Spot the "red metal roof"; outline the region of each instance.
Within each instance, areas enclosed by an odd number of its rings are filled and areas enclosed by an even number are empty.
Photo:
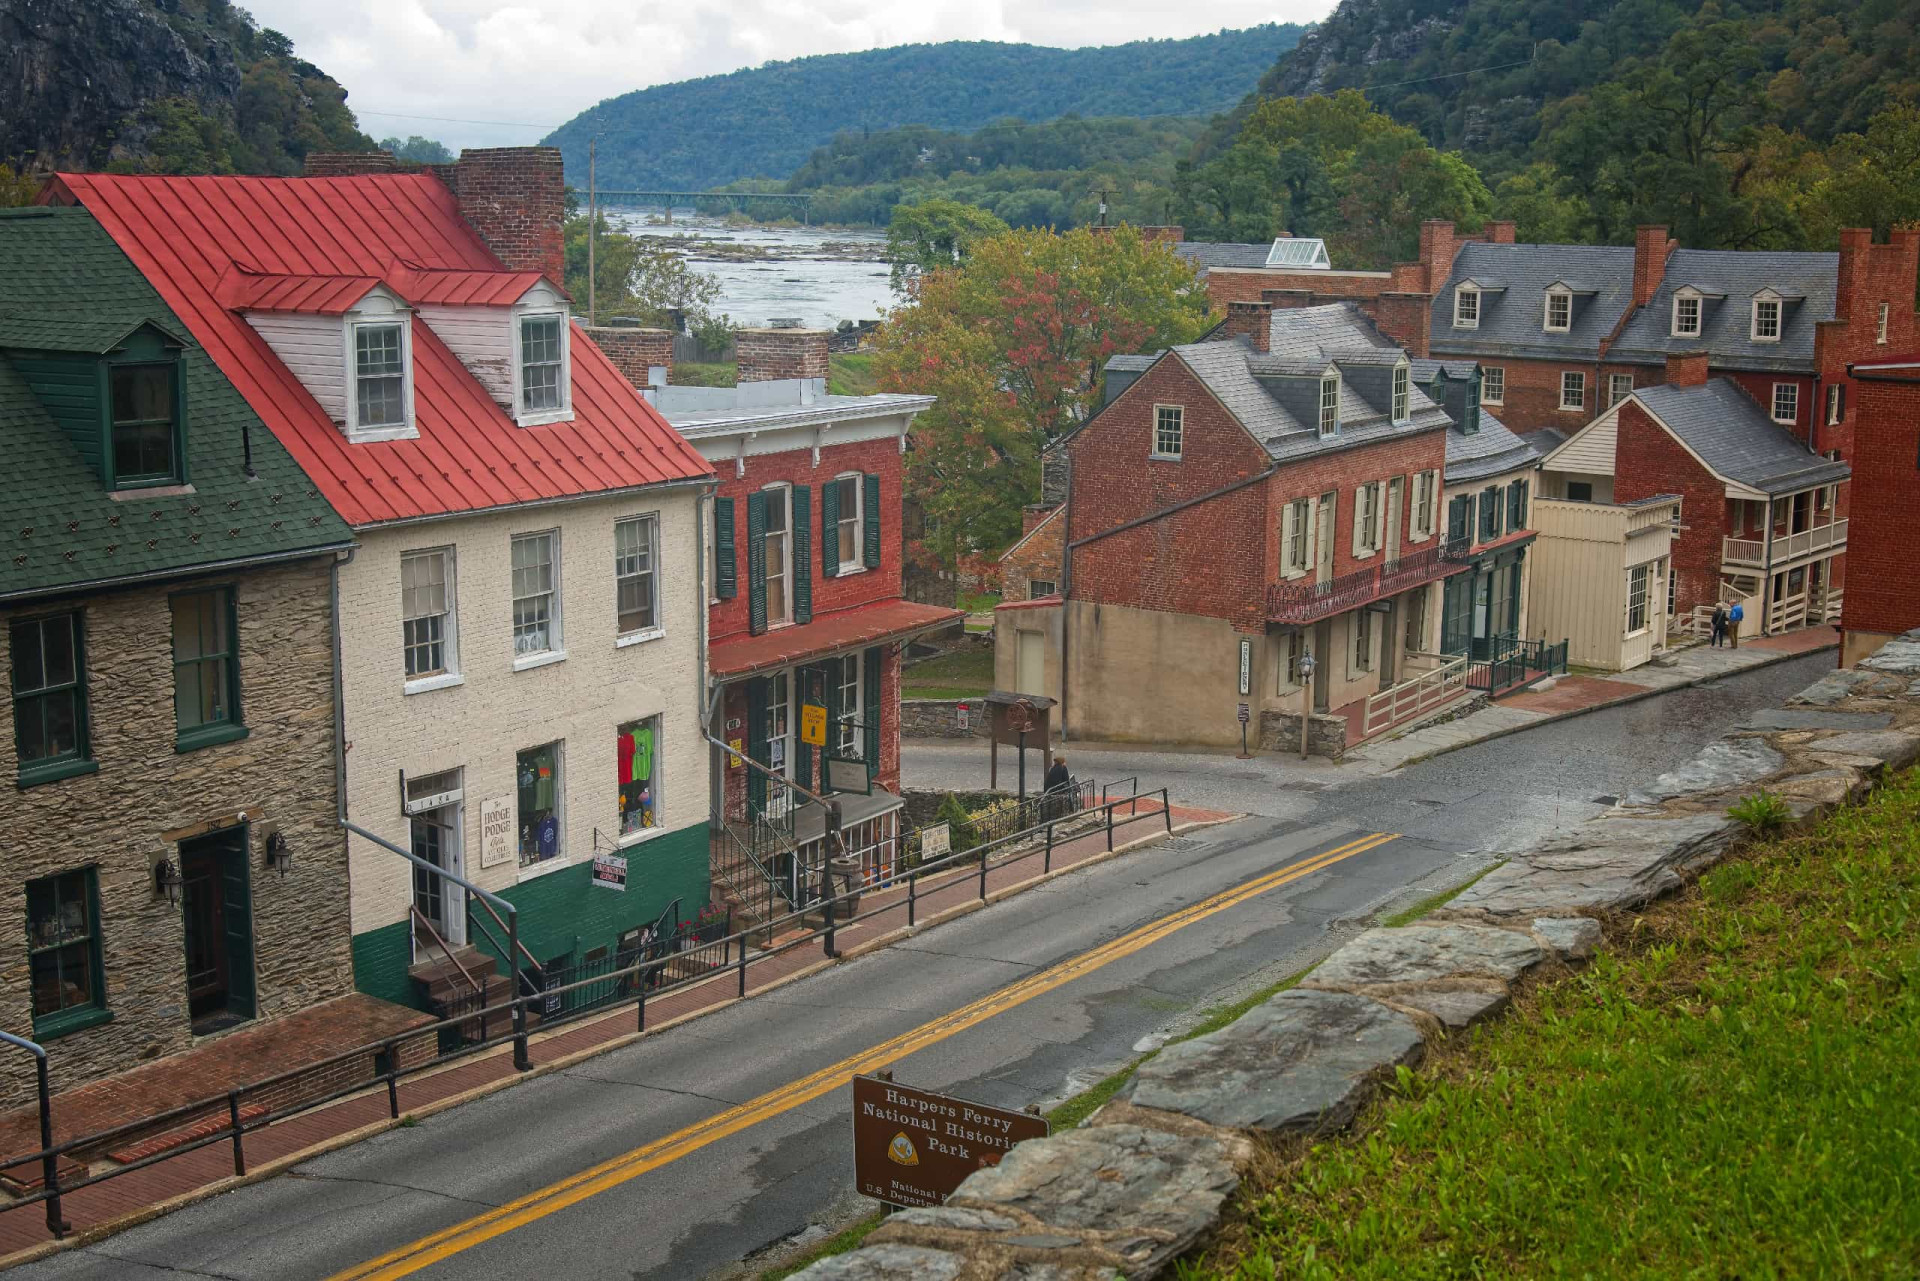
[[[412,263],[400,263],[389,273],[387,283],[410,303],[485,306],[507,306],[516,302],[545,277],[539,272],[495,270],[483,271],[423,267]],[[559,282],[549,282],[564,294]]]
[[[360,526],[709,477],[712,467],[645,402],[591,341],[575,329],[572,350],[573,421],[519,428],[421,319],[413,321],[417,440],[351,444],[248,323],[216,296],[221,279],[234,267],[268,275],[390,278],[397,268],[512,276],[464,221],[449,190],[430,174],[381,174],[334,178],[174,177],[59,174],[43,198],[84,204],[139,268],[348,523]]]
[[[716,679],[730,679],[811,659],[842,650],[893,640],[965,617],[960,610],[897,599],[867,603],[816,617],[809,623],[776,629],[757,636],[742,636],[712,643],[709,652],[709,668]]]
[[[371,276],[260,274],[234,268],[225,273],[215,287],[215,300],[230,310],[276,311],[342,316],[382,282]]]

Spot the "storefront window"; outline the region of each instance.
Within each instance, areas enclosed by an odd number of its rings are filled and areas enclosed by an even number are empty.
[[[560,854],[561,755],[561,743],[554,742],[517,753],[516,775],[519,833],[519,864],[525,866],[552,860]]]
[[[657,774],[659,768],[660,722],[658,716],[626,724],[619,729],[616,743],[620,830],[623,836],[659,826]]]

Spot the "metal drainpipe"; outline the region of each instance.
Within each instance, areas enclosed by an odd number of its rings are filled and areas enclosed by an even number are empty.
[[[1066,496],[1063,501],[1062,526],[1062,562],[1061,580],[1058,590],[1061,596],[1060,617],[1059,705],[1060,737],[1063,744],[1070,741],[1068,725],[1069,653],[1068,637],[1072,580],[1071,555],[1071,529],[1073,482],[1073,467],[1070,450],[1065,450],[1066,480]]]
[[[696,501],[695,514],[696,533],[695,544],[696,571],[694,578],[696,585],[696,707],[704,707],[707,701],[707,642],[710,593],[705,577],[707,528],[707,504],[717,496],[718,481],[703,486]],[[709,824],[724,813],[724,769],[709,768]]]
[[[336,556],[330,567],[332,650],[331,658],[334,707],[336,796],[337,800],[337,818],[343,826],[348,819],[344,724],[342,637],[340,614],[340,568],[352,562],[359,549],[355,546]]]

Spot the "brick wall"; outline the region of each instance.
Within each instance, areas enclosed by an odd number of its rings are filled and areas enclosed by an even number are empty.
[[[1223,333],[1227,339],[1245,338],[1255,352],[1269,352],[1271,333],[1270,328],[1272,305],[1264,301],[1237,302],[1227,303],[1227,316]]]
[[[1668,228],[1663,225],[1641,225],[1636,230],[1633,282],[1632,305],[1638,307],[1646,305],[1656,294],[1664,278],[1668,258],[1679,243],[1668,237]]]
[[[736,334],[737,381],[741,383],[790,379],[826,379],[829,375],[829,334],[823,330],[787,329],[742,329]]]
[[[3,912],[12,923],[26,921],[25,881],[90,865],[96,866],[107,1008],[114,1021],[54,1038],[48,1046],[56,1087],[66,1088],[190,1047],[181,909],[154,893],[151,868],[162,857],[179,862],[178,844],[160,835],[260,807],[248,838],[258,1016],[281,1017],[351,991],[346,849],[336,819],[329,571],[325,559],[172,583],[5,611],[9,617],[78,607],[83,613],[92,749],[98,772],[19,790],[11,700],[0,703],[0,776],[6,777],[5,826],[19,838],[6,842]],[[169,647],[169,595],[200,585],[232,585],[236,592],[241,700],[248,738],[182,753],[175,751],[174,680]],[[29,1036],[32,1030],[26,931],[17,926],[0,933],[0,1025]],[[1,1070],[0,1106],[31,1097],[33,1074],[26,1056],[10,1056]],[[264,868],[264,823],[285,835],[294,858],[286,875]],[[6,628],[0,625],[0,668],[11,668]]]
[[[1045,512],[1034,528],[1000,560],[1001,590],[1004,599],[1016,601],[1034,598],[1030,582],[1036,578],[1052,584],[1056,591],[1061,585],[1063,564],[1065,519],[1063,510],[1055,508]]]
[[[624,326],[591,326],[579,325],[576,332],[585,334],[604,352],[620,373],[638,389],[650,386],[650,369],[663,367],[671,371],[674,335],[667,330]]]
[[[1503,369],[1505,376],[1505,390],[1502,402],[1486,402],[1494,416],[1515,432],[1528,432],[1551,426],[1570,433],[1583,426],[1604,409],[1604,369],[1595,362],[1574,360],[1526,360],[1497,356],[1465,356],[1457,358],[1476,360],[1484,367]],[[1577,411],[1559,409],[1561,375],[1565,371],[1583,372],[1586,382],[1584,407]],[[1642,367],[1616,366],[1623,373],[1633,368],[1638,386],[1658,379],[1644,376]]]
[[[1616,449],[1615,502],[1625,503],[1667,492],[1682,496],[1682,532],[1672,542],[1672,565],[1676,580],[1676,611],[1683,616],[1697,605],[1711,605],[1718,599],[1723,537],[1729,535],[1725,485],[1704,468],[1635,402],[1621,408]],[[1758,631],[1758,622],[1749,624],[1750,631]]]
[[[1852,493],[1852,520],[1848,533],[1849,582],[1843,604],[1843,628],[1848,632],[1898,633],[1920,625],[1920,577],[1913,570],[1913,548],[1920,543],[1920,452],[1920,382],[1878,378],[1854,382],[1849,411],[1855,421]]]
[[[454,166],[452,188],[465,219],[509,269],[539,271],[558,284],[565,280],[565,256],[563,231],[565,184],[560,150],[550,147],[512,147],[464,150]]]
[[[900,738],[903,732],[914,736],[922,731],[911,728],[903,730],[900,656],[889,646],[877,646],[881,660],[879,745],[880,751],[874,782],[879,787],[897,794],[900,789]],[[731,757],[723,758],[723,800],[726,819],[735,822],[744,820],[749,769],[745,763],[744,745],[751,741],[747,684],[744,679],[726,685],[722,701],[720,737],[730,744],[738,739],[743,745],[741,765],[731,765]],[[813,779],[797,779],[803,785],[816,790],[819,781],[817,774]],[[791,716],[796,744],[798,732],[797,713]]]
[[[1372,299],[1393,286],[1392,278],[1388,272],[1271,270],[1239,268],[1211,268],[1205,282],[1214,311],[1223,311],[1233,302],[1259,301],[1269,290],[1304,290],[1326,301],[1345,299]]]

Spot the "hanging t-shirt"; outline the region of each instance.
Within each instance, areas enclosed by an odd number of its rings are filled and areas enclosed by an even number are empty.
[[[558,829],[557,819],[550,815],[540,821],[536,830],[536,839],[538,856],[543,859],[557,855]]]
[[[639,728],[632,736],[634,747],[630,763],[631,772],[627,780],[644,782],[650,780],[653,770],[654,732],[651,726]]]
[[[632,782],[635,778],[634,769],[635,746],[633,734],[621,733],[617,740],[618,781],[623,784]]]
[[[537,809],[550,810],[555,807],[554,766],[551,761],[542,761],[536,765],[536,778],[534,790],[534,802]]]

